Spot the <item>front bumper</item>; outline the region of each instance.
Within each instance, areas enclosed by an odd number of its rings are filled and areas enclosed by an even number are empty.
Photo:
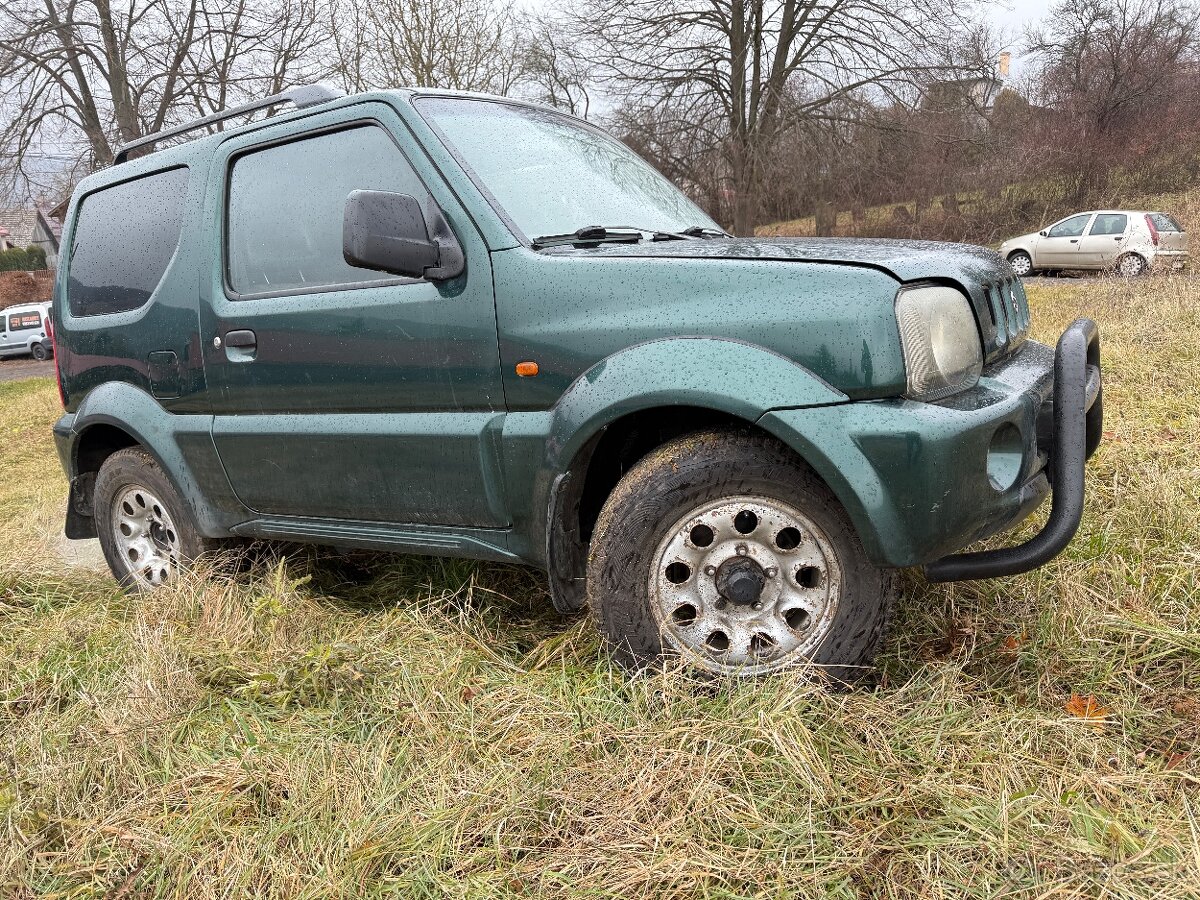
[[[1052,558],[1073,535],[1081,513],[1083,464],[1099,443],[1102,425],[1102,400],[1098,334],[1094,323],[1082,319],[1066,329],[1056,351],[1030,340],[1006,360],[987,368],[976,387],[934,405],[901,399],[769,412],[759,423],[801,454],[833,490],[849,514],[871,560],[882,566],[927,566],[931,578],[942,580],[988,577],[1025,571]],[[1030,515],[1053,491],[1055,508],[1063,511],[1053,520],[1054,534],[1020,556],[961,559],[951,556],[973,542],[1014,527]],[[1074,428],[1083,435],[1081,442],[1070,436]]]

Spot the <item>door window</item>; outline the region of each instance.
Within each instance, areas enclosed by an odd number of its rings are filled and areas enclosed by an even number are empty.
[[[1090,236],[1117,236],[1125,233],[1128,220],[1127,214],[1102,213],[1097,215],[1094,223],[1088,232]]]
[[[228,186],[227,273],[229,287],[242,298],[354,287],[365,283],[396,282],[394,276],[349,265],[343,258],[343,217],[347,197],[354,190],[374,190],[410,194],[424,201],[429,194],[389,134],[378,125],[368,124],[313,136],[245,153],[234,160]]]
[[[1048,233],[1048,237],[1077,237],[1082,235],[1087,224],[1092,215],[1089,213],[1074,216],[1058,223],[1051,228]]]

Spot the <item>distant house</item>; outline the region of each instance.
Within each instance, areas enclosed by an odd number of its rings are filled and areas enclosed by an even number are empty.
[[[939,112],[956,112],[971,115],[982,123],[990,114],[996,99],[1008,80],[1012,54],[1006,51],[1000,54],[993,74],[938,81],[928,86],[922,101],[923,108]]]
[[[61,232],[61,223],[50,216],[48,212],[36,206],[32,208],[0,209],[0,250],[15,247],[23,249],[31,245],[38,246],[45,252],[47,267],[56,268]]]

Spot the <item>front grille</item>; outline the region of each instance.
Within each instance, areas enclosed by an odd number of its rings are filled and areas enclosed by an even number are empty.
[[[1007,277],[994,283],[983,285],[992,326],[992,338],[990,350],[999,351],[1014,347],[1025,339],[1031,322],[1027,297],[1020,279],[1016,277]]]

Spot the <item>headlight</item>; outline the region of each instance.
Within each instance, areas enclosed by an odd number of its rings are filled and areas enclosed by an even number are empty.
[[[901,289],[896,299],[896,313],[907,373],[907,397],[927,401],[940,399],[972,385],[977,381],[982,368],[982,349],[974,315],[969,300],[959,290],[945,286],[928,285]]]

